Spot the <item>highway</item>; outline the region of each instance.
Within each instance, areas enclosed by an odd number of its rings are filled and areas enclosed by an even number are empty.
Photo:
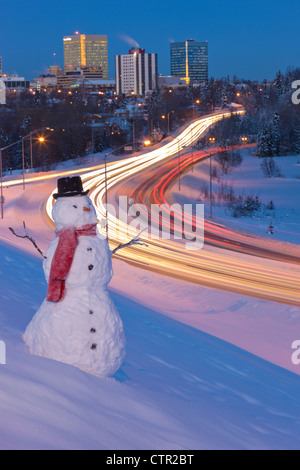
[[[112,249],[136,236],[142,226],[145,230],[140,236],[149,246],[133,246],[118,251],[116,256],[121,259],[136,266],[166,275],[198,284],[292,305],[300,306],[299,279],[300,250],[298,246],[277,249],[277,244],[267,246],[265,240],[236,233],[206,217],[203,227],[204,240],[198,249],[187,249],[187,238],[176,239],[177,228],[182,222],[182,212],[174,213],[174,220],[175,225],[171,226],[171,236],[166,238],[165,228],[165,219],[157,219],[158,227],[165,229],[160,236],[152,236],[147,229],[157,215],[153,216],[151,209],[152,204],[163,205],[163,213],[167,215],[170,205],[177,201],[171,201],[169,189],[191,165],[208,156],[207,151],[194,152],[193,157],[187,150],[191,143],[196,140],[214,123],[223,118],[224,112],[202,118],[192,123],[179,135],[163,146],[142,154],[116,161],[109,161],[107,169],[107,182],[109,207],[108,220],[108,232],[109,242]],[[95,205],[100,223],[98,228],[105,236],[105,170],[102,166],[54,173],[48,176],[38,177],[28,177],[26,183],[28,184],[69,174],[81,173],[84,189],[89,189],[89,194]],[[189,221],[191,229],[183,232],[188,239],[193,233],[192,227],[196,214],[185,214],[185,221]],[[53,199],[50,193],[46,205],[46,213],[51,218]],[[21,183],[12,180],[4,183],[8,186]],[[211,148],[210,153],[219,152],[218,148]],[[57,190],[53,180],[53,193]]]
[[[287,247],[284,251],[267,246],[265,241],[254,237],[248,237],[233,232],[218,224],[205,220],[204,245],[202,249],[186,249],[185,239],[175,240],[173,234],[170,239],[159,237],[152,237],[147,229],[140,236],[149,246],[135,246],[118,251],[117,256],[131,264],[166,275],[207,286],[293,305],[300,306],[299,275],[300,252],[297,246],[291,253]],[[112,163],[108,167],[108,186],[110,208],[108,219],[109,240],[112,248],[135,237],[141,228],[135,226],[134,211],[140,208],[139,220],[144,227],[148,226],[151,203],[168,204],[165,195],[167,188],[178,178],[179,172],[185,171],[192,163],[190,153],[178,155],[184,149],[214,121],[222,117],[214,116],[194,123],[192,132],[190,126],[176,139],[161,148],[143,155]],[[85,189],[89,189],[91,198],[97,208],[99,220],[105,220],[105,193],[104,168],[82,175]],[[194,162],[208,157],[206,151],[194,153]],[[49,197],[47,210],[50,215],[53,201]],[[127,203],[131,204],[130,217],[127,212],[129,207]],[[220,150],[216,148],[209,151],[213,153]]]

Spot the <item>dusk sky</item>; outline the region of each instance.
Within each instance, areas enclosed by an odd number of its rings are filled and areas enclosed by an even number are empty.
[[[1,3],[0,56],[3,58],[3,73],[16,73],[28,79],[32,79],[45,72],[53,62],[53,54],[56,53],[56,63],[63,67],[63,36],[73,34],[76,30],[83,34],[108,34],[109,77],[114,78],[114,55],[127,53],[132,44],[126,43],[126,37],[132,39],[148,52],[158,53],[158,73],[164,75],[169,75],[170,71],[169,57],[170,42],[191,39],[208,42],[209,54],[209,77],[213,76],[217,78],[235,75],[239,78],[258,79],[272,79],[278,70],[285,72],[288,66],[300,66],[299,33],[300,0],[291,0],[287,3],[277,0],[252,1],[238,0],[219,1],[177,0],[153,0],[146,2],[116,0],[112,1],[88,0],[84,1],[70,0],[42,2],[38,0],[9,0]]]

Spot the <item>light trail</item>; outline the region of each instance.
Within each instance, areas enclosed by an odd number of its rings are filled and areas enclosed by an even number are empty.
[[[189,252],[182,243],[164,239],[154,239],[143,233],[141,237],[148,243],[148,247],[133,246],[119,251],[117,257],[135,265],[166,275],[172,276],[189,281],[216,288],[295,305],[300,305],[299,278],[299,266],[286,262],[279,262],[261,257],[262,251],[257,257],[242,253],[234,253],[220,249],[216,252],[205,249]],[[128,184],[139,174],[152,169],[157,172],[184,148],[200,137],[207,128],[230,113],[223,113],[200,119],[189,126],[175,139],[162,147],[144,154],[108,164],[108,178],[107,185],[109,193],[112,188],[117,188],[124,180]],[[105,194],[104,167],[81,171],[84,189],[90,191],[90,196],[96,208],[99,220],[105,218],[104,198]],[[110,212],[108,216],[109,240],[113,247],[137,235],[137,229],[128,222]],[[53,199],[50,195],[47,204],[47,213],[51,217]],[[182,164],[186,163],[185,158],[182,154]],[[178,170],[174,172],[174,178],[178,175]],[[160,197],[164,197],[164,191],[161,191]],[[152,174],[153,186],[156,181]],[[104,236],[106,230],[100,228]],[[227,236],[223,235],[225,244]],[[227,241],[227,245],[235,246]]]
[[[224,242],[227,246],[227,250],[218,250],[218,254],[211,251],[203,250],[188,252],[182,244],[168,240],[155,240],[148,238],[149,247],[145,250],[136,247],[134,254],[122,250],[119,257],[136,265],[164,274],[208,286],[252,296],[294,305],[300,305],[299,280],[299,257],[292,260],[296,265],[288,263],[292,258],[284,254],[268,253],[261,240],[262,247],[251,246],[249,241],[244,247],[236,242],[230,243],[227,238]],[[252,253],[252,256],[230,252],[229,249],[235,249],[241,246],[240,252]],[[272,259],[265,259],[271,256],[279,256],[282,261],[278,263]],[[142,192],[134,187],[133,193],[141,196]],[[165,200],[156,199],[153,195],[155,202],[165,202]],[[156,188],[156,183],[152,176],[152,186]],[[127,228],[120,223],[120,231]],[[142,196],[139,202],[146,203]],[[187,156],[188,164],[191,164],[190,157]],[[179,170],[175,168],[174,177]],[[156,191],[152,188],[154,196]],[[231,231],[225,231],[232,235]]]

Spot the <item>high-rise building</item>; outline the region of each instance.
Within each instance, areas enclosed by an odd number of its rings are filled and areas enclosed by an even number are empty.
[[[128,54],[124,55],[118,55],[115,57],[116,77],[116,91],[118,95],[123,94],[130,94],[143,95],[146,91],[151,91],[157,88],[157,53],[145,53],[145,49],[130,49]]]
[[[183,42],[175,42],[170,44],[170,54],[171,76],[176,76],[185,80],[187,84],[191,81],[194,82],[203,82],[208,80],[208,45],[207,41],[203,42],[199,42],[191,39]]]
[[[3,72],[2,71],[2,56],[0,56],[0,77],[1,77]]]
[[[66,73],[82,67],[96,67],[102,69],[104,79],[108,79],[108,62],[107,39],[107,35],[85,35],[77,32],[73,35],[63,37],[64,49],[64,72]]]

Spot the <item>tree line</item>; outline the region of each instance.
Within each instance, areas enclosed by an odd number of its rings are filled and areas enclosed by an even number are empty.
[[[147,138],[160,139],[189,121],[218,109],[226,109],[233,102],[244,106],[246,112],[244,117],[236,116],[220,121],[198,143],[199,147],[209,145],[209,137],[213,135],[217,144],[224,147],[240,143],[241,136],[247,136],[248,142],[257,142],[259,156],[268,158],[300,152],[300,107],[292,103],[291,97],[293,81],[300,79],[300,69],[288,69],[286,73],[277,72],[274,81],[256,82],[234,78],[212,79],[196,86],[182,86],[176,89],[170,88],[158,89],[144,97],[133,97],[117,96],[112,93],[89,94],[79,86],[76,90],[41,92],[32,93],[27,90],[17,96],[13,93],[9,94],[6,106],[0,106],[0,148],[18,141],[37,129],[50,128],[45,133],[45,142],[41,143],[36,138],[38,133],[33,136],[33,166],[38,169],[47,169],[61,161],[81,158],[89,153],[117,147],[133,140],[137,142]],[[4,152],[4,169],[13,169],[20,168],[22,164],[22,148],[19,144]],[[30,152],[28,139],[25,140],[25,165],[30,165],[29,157]],[[120,126],[121,118],[125,124]],[[97,127],[91,127],[97,121]]]

